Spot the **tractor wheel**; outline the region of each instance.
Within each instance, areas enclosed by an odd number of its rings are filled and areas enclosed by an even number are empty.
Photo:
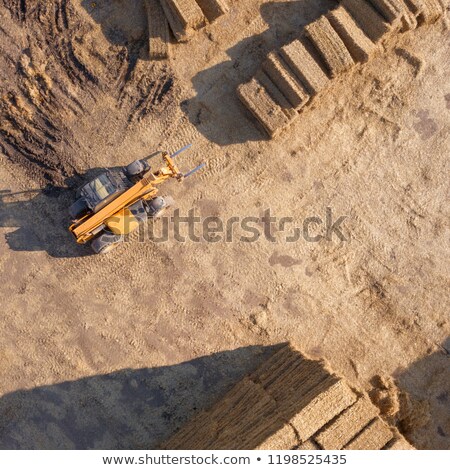
[[[110,252],[120,244],[121,240],[121,236],[103,232],[101,235],[94,239],[91,243],[91,247],[93,251],[97,254],[105,254]]]
[[[145,169],[143,162],[140,160],[136,160],[130,164],[125,168],[127,175],[131,177],[136,176],[137,176],[142,173]]]
[[[152,219],[156,219],[161,217],[166,211],[170,207],[174,204],[173,198],[169,196],[162,197],[158,196],[150,201],[148,204],[149,217]]]
[[[86,214],[89,210],[89,208],[85,199],[84,198],[80,198],[74,203],[70,206],[69,211],[70,216],[72,220],[76,220],[80,218]]]

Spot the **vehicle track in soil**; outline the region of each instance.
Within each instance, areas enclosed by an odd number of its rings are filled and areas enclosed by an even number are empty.
[[[93,157],[85,145],[86,140],[85,129],[80,129],[77,123],[93,114],[108,99],[115,105],[109,109],[109,119],[117,118],[114,131],[127,132],[131,124],[144,120],[151,114],[162,115],[168,107],[173,111],[177,86],[170,66],[165,63],[142,61],[143,67],[138,71],[136,64],[140,54],[145,56],[145,29],[142,33],[142,40],[127,48],[126,44],[111,45],[105,38],[95,34],[95,25],[85,17],[81,8],[65,0],[42,2],[26,0],[4,0],[0,6],[1,21],[0,34],[0,65],[4,73],[0,86],[0,148],[10,161],[20,166],[26,174],[40,184],[62,185],[65,179],[83,170],[83,162],[92,162]],[[93,128],[104,125],[101,121],[91,123]]]

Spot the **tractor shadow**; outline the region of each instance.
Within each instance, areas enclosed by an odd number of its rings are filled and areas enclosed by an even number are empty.
[[[95,168],[82,175],[77,175],[66,179],[64,187],[50,185],[41,190],[32,190],[13,193],[8,190],[0,190],[0,228],[13,229],[5,234],[6,242],[11,250],[31,252],[36,251],[46,251],[51,257],[60,258],[69,258],[90,256],[94,254],[89,246],[79,245],[69,231],[70,220],[68,211],[70,206],[75,200],[76,189],[97,176],[105,170],[104,168]]]
[[[225,393],[244,376],[254,370],[280,346],[249,346],[230,351],[220,352],[175,365],[140,369],[127,369],[104,375],[83,378],[78,380],[16,391],[0,397],[0,449],[154,449],[172,434],[199,410],[210,407]]]
[[[303,27],[310,23],[335,6],[335,2],[331,0],[301,0],[288,2],[272,2],[261,4],[260,13],[268,27],[264,32],[244,39],[226,51],[230,59],[198,73],[193,79],[193,85],[197,95],[181,104],[182,108],[192,124],[208,139],[221,146],[252,141],[268,140],[268,136],[242,104],[237,95],[236,90],[239,85],[248,81],[255,74],[270,51],[278,49],[298,37]]]

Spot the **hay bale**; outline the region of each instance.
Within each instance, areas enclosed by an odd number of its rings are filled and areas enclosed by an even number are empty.
[[[195,0],[200,7],[209,22],[212,22],[229,11],[229,7],[226,0]]]
[[[386,34],[390,32],[392,28],[376,10],[365,0],[342,0],[341,5],[346,8],[366,35],[375,43],[381,40]]]
[[[276,402],[261,386],[245,378],[235,389],[234,396],[226,395],[224,399],[211,409],[210,418],[214,425],[215,431],[210,442],[206,448],[211,449],[253,449],[279,431],[286,424],[278,415]]]
[[[328,425],[313,438],[320,444],[323,449],[332,450],[340,450],[354,437],[371,421],[378,415],[377,410],[367,398],[362,397],[350,407],[342,412],[333,422]]]
[[[175,38],[179,41],[186,41],[193,32],[205,25],[206,19],[201,9],[195,1],[196,0],[160,0],[165,13]]]
[[[405,3],[409,10],[417,17],[423,13],[426,8],[424,0],[404,0]]]
[[[424,0],[425,5],[426,9],[424,13],[424,21],[428,23],[432,23],[436,21],[442,16],[444,12],[441,3],[437,0]]]
[[[318,392],[317,388],[328,379],[332,382],[336,379],[325,370],[320,362],[308,361],[303,361],[297,364],[276,376],[271,384],[265,389],[278,401],[283,403],[281,411],[286,416],[295,412],[294,407],[298,410],[303,408],[297,406],[306,396],[306,399],[312,399]]]
[[[291,416],[294,410],[300,410],[290,419],[290,423],[294,426],[300,439],[305,442],[327,423],[356,401],[357,397],[346,383],[332,374],[312,390],[303,396],[295,396],[295,406],[291,408]],[[280,414],[283,414],[283,410],[279,408]]]
[[[293,119],[297,116],[297,112],[288,101],[278,88],[272,81],[265,73],[261,68],[256,74],[255,78],[266,90],[274,101],[278,104],[289,119]]]
[[[260,384],[265,388],[269,386],[279,375],[282,370],[291,367],[301,361],[306,360],[303,355],[302,355],[289,344],[280,349],[274,354],[253,373],[250,375],[251,379]]]
[[[151,60],[157,60],[166,59],[169,57],[170,39],[169,25],[166,16],[159,0],[146,0],[145,4],[147,13],[149,34],[149,56]]]
[[[195,0],[165,0],[173,5],[173,8],[177,13],[185,26],[197,30],[205,25],[205,17],[201,9],[198,4]]]
[[[327,67],[331,76],[334,77],[350,69],[355,64],[347,48],[326,17],[322,16],[317,20],[305,26],[305,33],[319,52]]]
[[[375,9],[384,17],[384,19],[392,25],[397,26],[400,24],[402,15],[403,15],[405,7],[402,4],[401,0],[370,0],[370,2]]]
[[[276,354],[252,375],[252,379],[263,386],[266,391],[274,396],[277,401],[285,401],[285,407],[289,405],[298,396],[302,397],[317,386],[321,381],[330,376],[329,372],[325,370],[323,364],[319,361],[307,359],[297,351],[293,349],[289,346],[281,350]]]
[[[350,443],[345,446],[344,450],[378,450],[383,448],[388,442],[392,440],[394,436],[392,431],[386,423],[377,417],[369,425],[365,427],[363,431],[354,438]]]
[[[263,69],[273,82],[280,90],[296,110],[300,109],[308,102],[309,96],[303,86],[292,74],[288,69],[288,67],[278,53],[272,51],[263,64]]]
[[[252,449],[278,432],[285,424],[277,414],[275,401],[258,385],[248,379],[244,378],[207,412],[201,412],[164,444],[163,449],[180,450],[184,449],[197,450],[220,449]]]
[[[405,0],[398,0],[401,2],[403,9],[403,13],[401,19],[401,27],[400,31],[403,32],[416,29],[418,25],[418,22],[416,16],[407,6],[405,2]]]
[[[401,436],[397,436],[387,444],[384,448],[386,450],[415,450],[415,449],[406,439]]]
[[[443,8],[441,4],[438,0],[404,0],[406,5],[409,9],[416,17],[419,24],[428,23],[432,23],[436,21],[439,17],[443,15]]]
[[[249,82],[238,87],[238,95],[243,103],[262,125],[269,135],[269,136],[274,137],[280,133],[289,123],[291,119],[286,115],[278,104],[272,99],[263,86],[254,79]]]
[[[340,449],[347,443],[346,449],[367,449],[398,448],[407,446],[397,431],[393,432],[378,416],[377,410],[366,397],[359,398],[343,380],[327,371],[323,363],[307,359],[288,344],[274,354],[254,373],[244,378],[208,411],[199,413],[163,445],[163,449],[233,449],[285,450],[289,449],[318,450],[324,445],[326,449]],[[261,85],[254,79],[240,88],[243,96],[252,101],[255,95],[259,98]]]
[[[309,439],[297,447],[298,450],[321,450],[321,449],[313,439]]]
[[[160,0],[161,6],[163,9],[169,24],[171,30],[174,36],[177,41],[182,42],[187,41],[188,37],[192,34],[192,30],[186,30],[186,26],[177,14],[176,10],[173,8],[173,4],[168,0]]]
[[[209,419],[209,413],[202,411],[194,416],[190,421],[177,432],[167,441],[161,447],[162,449],[179,450],[184,450],[185,448],[194,449],[199,448],[209,441],[210,438],[213,433],[213,424]]]
[[[313,96],[317,94],[325,88],[329,83],[329,79],[322,69],[313,57],[308,51],[302,42],[302,40],[296,40],[291,43],[281,48],[280,54],[293,71],[297,77],[303,84],[310,95]]]
[[[436,21],[443,13],[443,8],[441,4],[438,0],[404,0],[406,6],[416,18],[419,25],[426,23],[432,23]]]
[[[287,450],[292,449],[298,445],[298,440],[294,428],[289,424],[285,424],[283,427],[256,447],[256,450]]]
[[[340,6],[338,8],[331,11],[326,15],[330,23],[338,34],[349,51],[353,59],[357,62],[367,62],[376,47],[375,45],[365,34],[359,27],[347,10],[344,7]]]

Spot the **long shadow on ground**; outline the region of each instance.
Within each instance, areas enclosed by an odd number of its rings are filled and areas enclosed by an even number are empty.
[[[13,392],[0,398],[0,449],[142,449],[154,448],[170,435],[197,411],[210,406],[246,374],[251,372],[281,345],[271,347],[263,346],[252,346],[217,353],[175,365],[134,370],[128,369],[105,375],[89,377],[78,380]]]
[[[424,449],[441,449],[450,450],[450,336],[437,351],[411,364],[408,368],[397,373],[395,377],[400,389],[407,392],[418,406],[417,409],[400,424],[400,429],[417,448]]]
[[[210,407],[244,376],[254,370],[283,344],[271,346],[255,345],[209,355],[175,365],[140,369],[127,369],[104,375],[88,377],[73,381],[38,387],[30,390],[19,390],[0,397],[0,449],[149,449],[156,448],[197,412]],[[450,399],[450,343],[448,339],[440,350],[416,362],[396,375],[398,386],[416,400],[422,401],[429,415],[429,421],[423,426],[412,417],[401,430],[418,449],[450,449],[449,405]]]
[[[189,119],[203,135],[211,141],[222,146],[250,141],[256,141],[268,139],[265,133],[240,103],[236,93],[237,86],[249,80],[259,68],[265,57],[270,51],[278,49],[298,37],[303,27],[336,6],[335,0],[297,0],[299,1],[267,2],[261,5],[259,14],[267,24],[267,29],[262,33],[248,37],[234,45],[226,51],[230,59],[198,73],[193,80],[196,96],[182,103],[181,107]],[[146,24],[147,18],[144,6],[144,0],[97,2],[84,0],[80,3],[93,19],[101,28],[105,36],[111,44],[126,47],[128,64],[126,79],[131,74],[138,59],[148,59],[147,37],[148,31]],[[214,27],[221,28],[219,23]]]
[[[250,141],[264,140],[269,139],[266,134],[240,102],[237,95],[236,90],[239,85],[248,81],[256,72],[269,52],[278,49],[298,37],[303,27],[336,6],[335,2],[331,0],[301,0],[288,2],[269,2],[262,5],[260,11],[262,17],[268,26],[263,33],[246,38],[226,51],[230,59],[198,73],[193,79],[193,83],[196,93],[195,97],[182,103],[182,108],[189,119],[204,136],[217,144],[222,146]]]

